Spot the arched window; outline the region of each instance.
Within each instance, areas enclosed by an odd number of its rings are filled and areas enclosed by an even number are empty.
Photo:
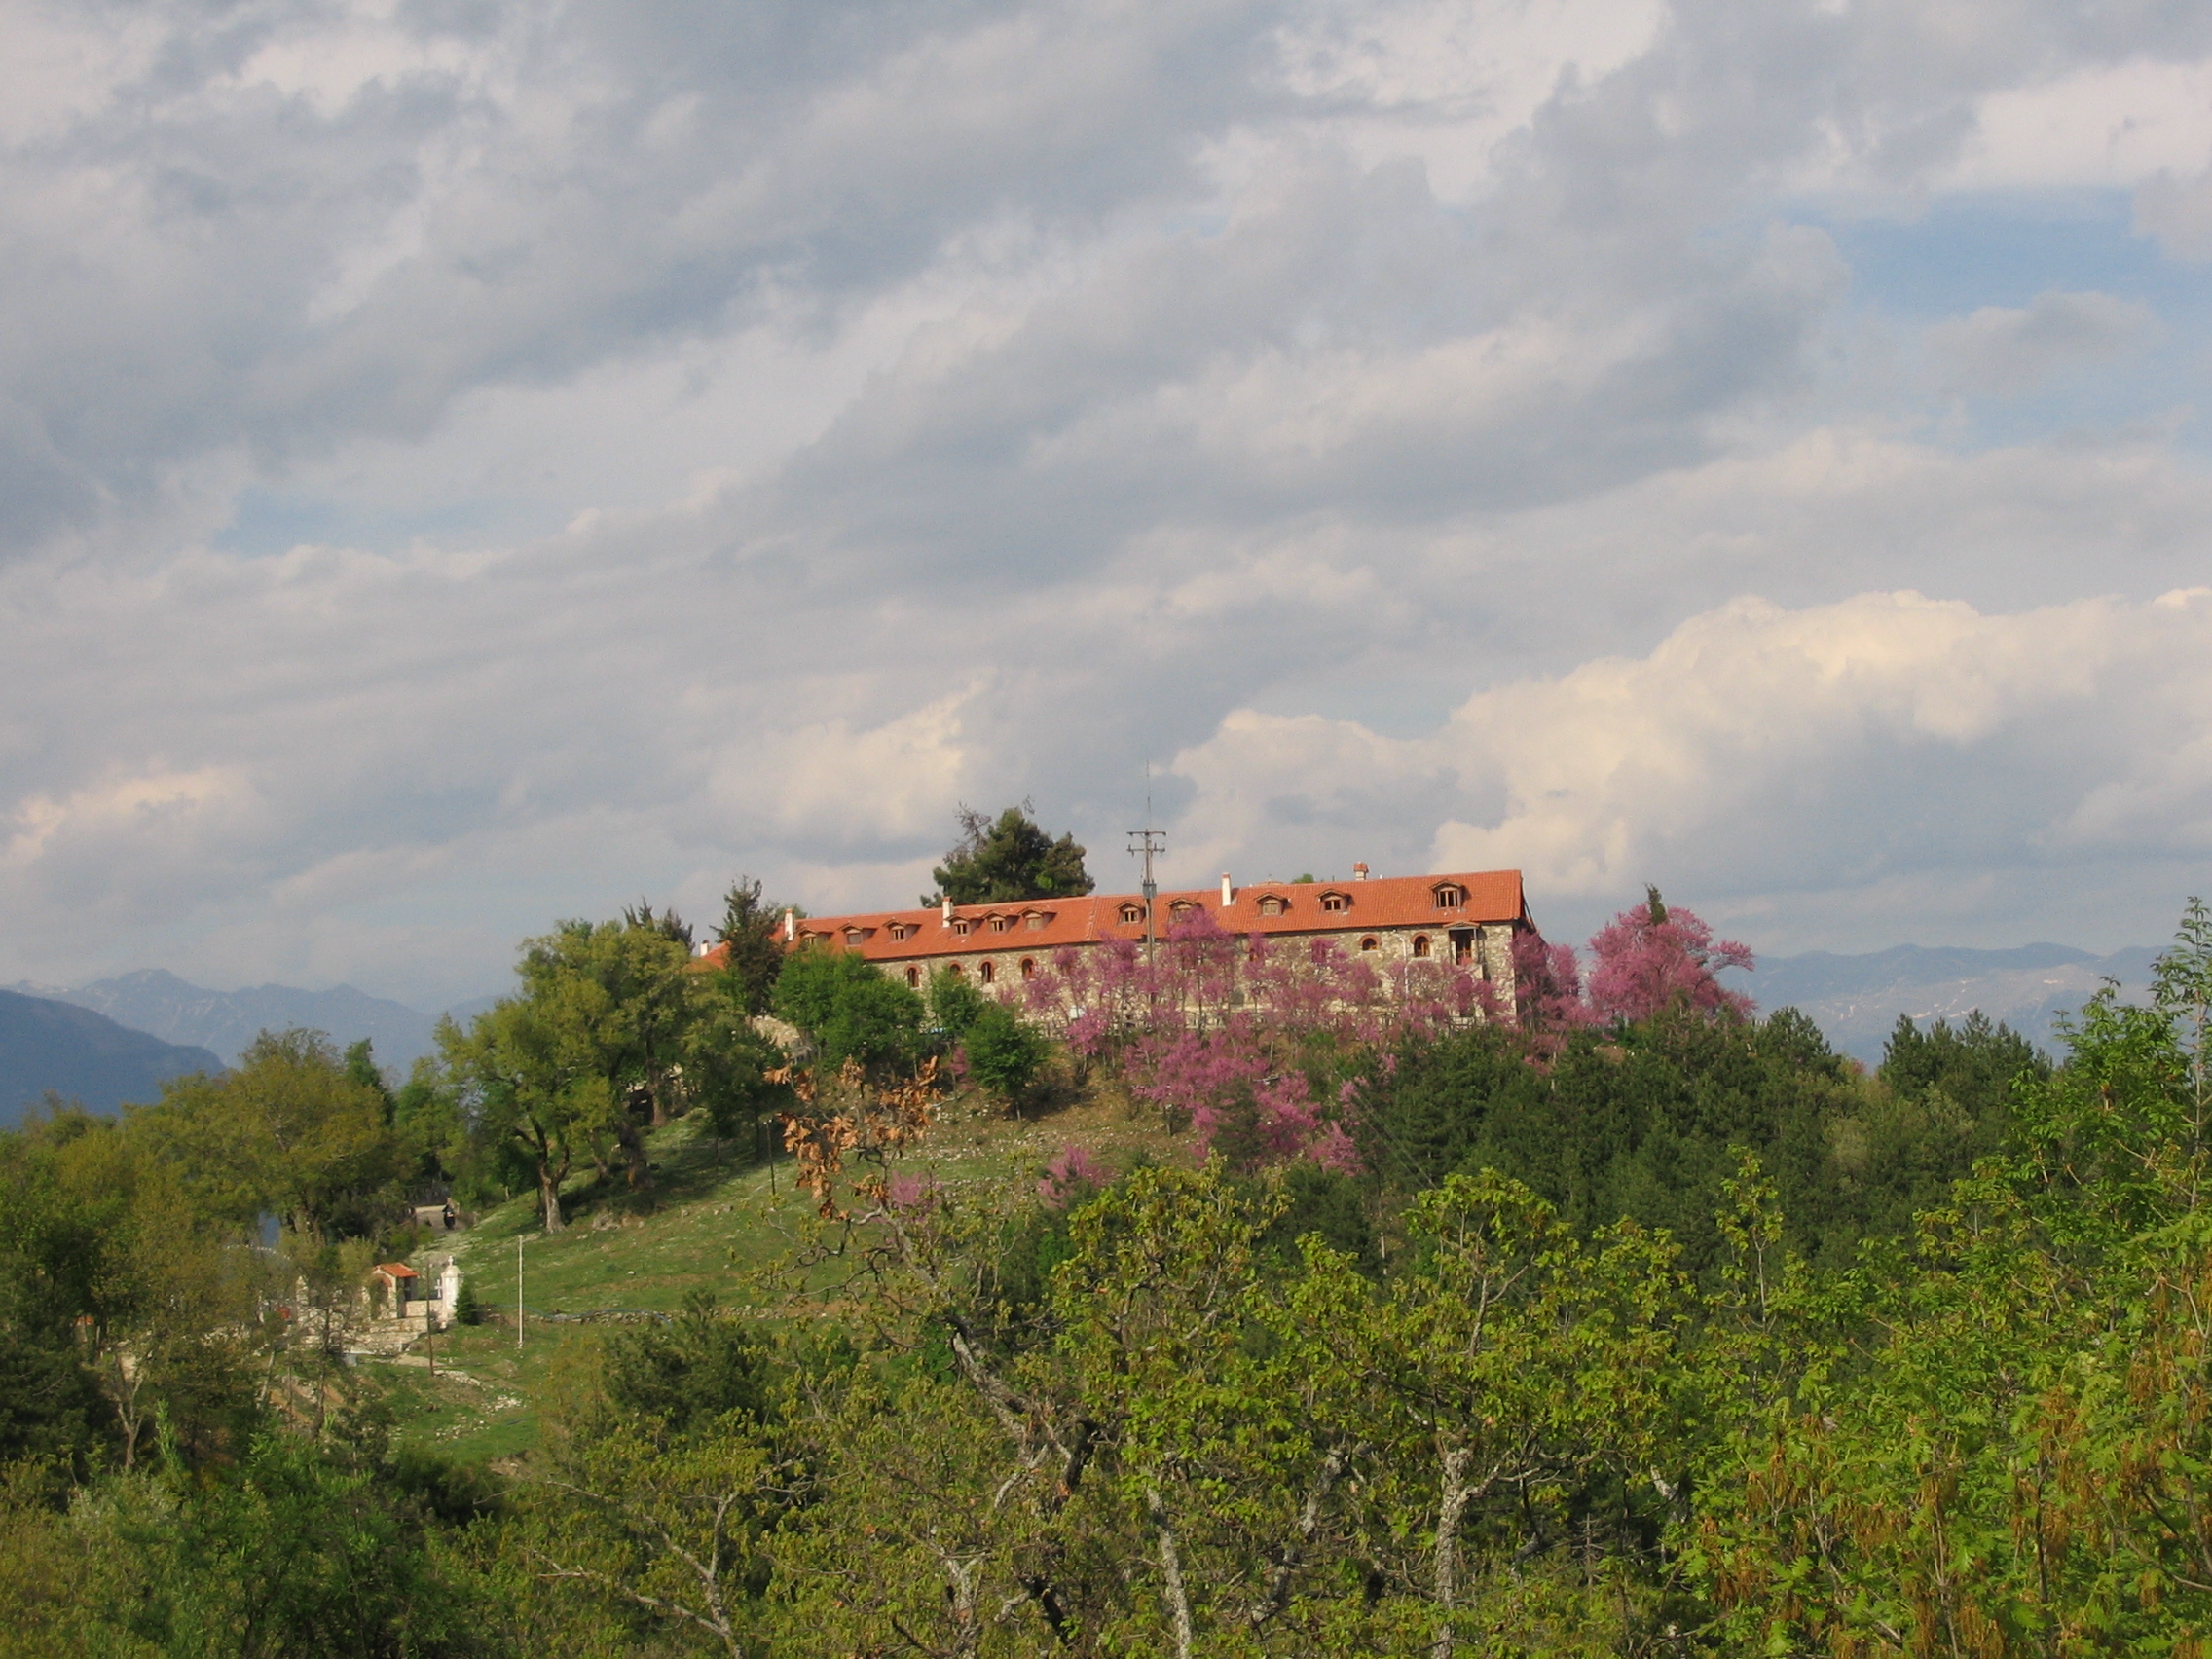
[[[1019,966],[1021,978],[1028,979],[1034,976],[1036,965],[1034,958],[1025,957],[1020,960]]]
[[[987,984],[995,982],[995,963],[986,960],[979,967],[978,976],[981,982]]]
[[[868,930],[858,928],[848,928],[845,932],[845,942],[849,949],[859,949],[867,938]]]
[[[1416,935],[1412,942],[1412,953],[1415,958],[1426,959],[1431,956],[1431,940],[1427,935]]]
[[[903,940],[910,937],[916,931],[913,925],[903,923],[892,923],[888,930],[892,939],[896,940]]]
[[[1444,909],[1463,908],[1466,901],[1466,889],[1451,882],[1437,885],[1434,891],[1437,907]]]
[[[1024,922],[1028,931],[1043,931],[1051,919],[1050,913],[1034,910],[1025,913]]]
[[[988,920],[989,931],[996,933],[1010,931],[1013,925],[1013,918],[1005,915],[992,915]]]
[[[1340,913],[1347,911],[1351,905],[1349,896],[1341,892],[1331,891],[1323,893],[1320,899],[1320,906],[1325,913]]]
[[[1379,948],[1379,939],[1375,936],[1365,936],[1360,940],[1359,948],[1361,952],[1376,952]]]
[[[1119,918],[1123,925],[1140,925],[1144,919],[1144,911],[1142,905],[1135,903],[1124,903],[1120,907]]]
[[[921,972],[917,966],[909,966],[905,971],[905,982],[911,988],[919,988],[921,981]]]
[[[956,961],[947,965],[945,972],[949,974],[953,978],[958,979],[965,977],[964,967]]]
[[[1271,894],[1260,898],[1258,908],[1261,916],[1272,917],[1280,916],[1286,912],[1289,907],[1288,901],[1281,896]]]
[[[956,936],[964,937],[970,933],[973,925],[972,920],[965,918],[956,918],[952,924],[952,929]]]

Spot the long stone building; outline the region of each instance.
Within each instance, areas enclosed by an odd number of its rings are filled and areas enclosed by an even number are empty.
[[[1378,965],[1425,959],[1457,966],[1492,983],[1509,1004],[1513,990],[1512,941],[1516,933],[1534,930],[1518,870],[1370,878],[1365,865],[1356,865],[1349,882],[1266,883],[1238,888],[1225,873],[1218,888],[1158,893],[1154,903],[1154,925],[1159,939],[1203,912],[1225,933],[1277,939],[1328,938]],[[786,912],[783,932],[792,948],[816,947],[857,954],[919,987],[937,969],[949,969],[987,986],[1008,987],[1049,967],[1058,949],[1094,948],[1111,940],[1143,940],[1146,935],[1145,902],[1140,894],[1093,894],[1081,897],[805,918]],[[719,944],[703,954],[712,959],[727,951]]]

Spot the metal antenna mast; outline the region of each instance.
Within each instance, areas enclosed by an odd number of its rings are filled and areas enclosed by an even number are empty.
[[[1149,969],[1153,961],[1156,933],[1154,910],[1157,888],[1153,866],[1154,856],[1165,849],[1165,832],[1150,828],[1152,801],[1149,787],[1149,761],[1147,765],[1146,828],[1127,831],[1130,855],[1141,855],[1143,873],[1141,888],[1144,901],[1146,939],[1146,961]]]

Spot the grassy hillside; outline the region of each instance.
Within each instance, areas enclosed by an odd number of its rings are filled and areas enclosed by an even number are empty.
[[[813,1198],[792,1188],[792,1164],[748,1162],[703,1134],[703,1120],[692,1116],[654,1133],[649,1145],[657,1185],[649,1207],[634,1207],[625,1197],[599,1194],[589,1180],[571,1183],[570,1226],[558,1235],[542,1234],[534,1198],[519,1198],[484,1215],[452,1246],[489,1317],[484,1324],[442,1333],[396,1363],[366,1361],[388,1384],[402,1441],[427,1445],[466,1461],[511,1456],[533,1445],[548,1376],[561,1359],[593,1340],[596,1327],[573,1316],[623,1310],[673,1312],[694,1289],[708,1289],[725,1307],[788,1305],[783,1287],[830,1284],[839,1271],[833,1263],[808,1270],[797,1260],[813,1220]],[[923,1141],[896,1165],[949,1186],[1033,1178],[1070,1141],[1119,1166],[1141,1152],[1164,1159],[1174,1153],[1151,1110],[1133,1109],[1119,1094],[1079,1094],[1042,1115],[1016,1121],[975,1095],[954,1099]],[[519,1349],[515,1323],[517,1242],[522,1254],[526,1316]]]

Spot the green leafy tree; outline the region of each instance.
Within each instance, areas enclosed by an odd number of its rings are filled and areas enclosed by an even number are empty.
[[[970,1078],[1011,1105],[1017,1107],[1040,1072],[1049,1050],[1045,1039],[1003,1003],[986,1002],[968,1027],[962,1042]]]
[[[1055,841],[1029,815],[1024,805],[1007,807],[995,820],[963,806],[958,814],[963,836],[932,874],[941,896],[960,905],[1079,896],[1089,893],[1094,885],[1085,866],[1086,849],[1064,833]],[[938,903],[937,897],[924,896],[924,904]]]
[[[784,906],[763,901],[760,881],[740,874],[725,896],[723,919],[716,934],[728,952],[722,971],[734,987],[734,998],[749,1015],[768,1013],[772,1007],[774,987],[789,955],[782,934]]]
[[[852,1058],[865,1066],[909,1065],[919,1055],[925,1008],[921,996],[858,956],[815,947],[793,955],[776,983],[775,1012],[807,1034],[816,1045],[818,1064],[830,1071]]]
[[[990,1002],[983,990],[965,975],[953,972],[948,966],[932,972],[927,984],[927,997],[930,1018],[937,1033],[947,1043],[956,1044],[965,1038]]]
[[[560,1188],[579,1157],[588,1157],[594,1141],[608,1134],[620,1106],[611,1084],[610,1000],[596,981],[581,976],[557,973],[542,962],[526,977],[530,988],[524,997],[504,999],[475,1018],[465,1033],[450,1020],[440,1023],[439,1036],[449,1074],[481,1139],[520,1156],[536,1182],[543,1230],[556,1233],[566,1226]]]
[[[159,1104],[129,1113],[130,1134],[173,1161],[201,1208],[246,1231],[265,1213],[274,1213],[287,1229],[320,1237],[371,1235],[385,1228],[400,1201],[406,1151],[390,1126],[383,1083],[357,1077],[321,1033],[292,1030],[257,1036],[234,1070],[216,1079],[196,1074],[166,1085]]]

